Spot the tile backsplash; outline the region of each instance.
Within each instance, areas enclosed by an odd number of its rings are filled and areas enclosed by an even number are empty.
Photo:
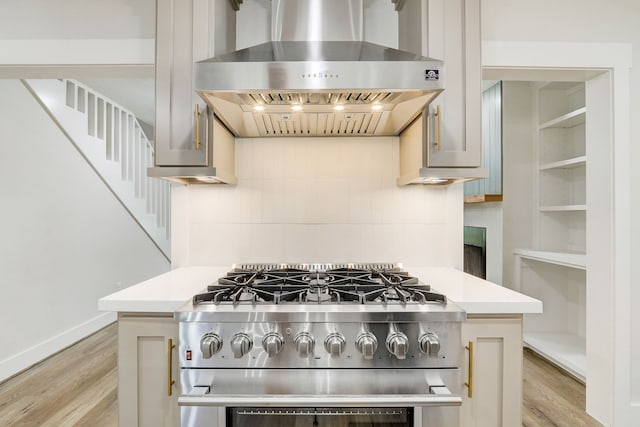
[[[174,266],[193,265],[229,265],[242,262],[345,262],[388,261],[417,266],[459,266],[462,258],[462,190],[460,185],[445,187],[413,186],[399,187],[394,183],[398,173],[398,139],[391,137],[370,138],[334,138],[236,139],[236,186],[203,186],[175,187],[173,191],[173,252]]]

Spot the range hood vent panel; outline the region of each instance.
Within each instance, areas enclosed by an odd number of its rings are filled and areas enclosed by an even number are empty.
[[[375,136],[379,125],[382,121],[383,113],[332,114],[326,113],[282,114],[255,114],[254,115],[259,137],[308,136]]]
[[[194,88],[231,132],[237,137],[334,136],[396,136],[445,88],[443,62],[398,49],[362,41],[364,9],[364,0],[271,0],[272,41],[195,63]]]

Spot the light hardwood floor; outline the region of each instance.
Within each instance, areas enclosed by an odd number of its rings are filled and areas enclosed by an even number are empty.
[[[34,426],[61,427],[72,426],[117,427],[117,326],[113,324],[28,370],[0,384],[0,426],[14,426],[27,427]],[[530,427],[589,427],[601,426],[584,412],[585,398],[585,389],[583,385],[529,351],[525,349],[524,370],[523,426]]]
[[[549,426],[566,427],[599,427],[602,425],[584,412],[585,404],[585,387],[560,369],[549,363],[526,348],[524,352],[523,415],[523,426],[530,427],[545,427]]]
[[[78,343],[0,384],[0,426],[18,426],[22,427],[41,426],[53,427],[74,426],[89,426],[96,427],[117,426],[117,327],[114,323]]]

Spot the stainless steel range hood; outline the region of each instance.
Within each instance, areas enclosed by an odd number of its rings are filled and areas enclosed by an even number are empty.
[[[195,91],[212,107],[216,115],[236,137],[348,136],[378,136],[399,135],[444,88],[444,66],[442,62],[395,49],[362,41],[363,0],[272,0],[272,41],[196,63],[194,82]]]

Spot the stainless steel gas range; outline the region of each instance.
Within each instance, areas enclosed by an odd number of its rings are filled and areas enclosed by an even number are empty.
[[[395,264],[366,264],[251,264],[235,266],[225,277],[220,278],[178,311],[181,394],[179,399],[182,426],[428,426],[458,426],[461,385],[461,323],[465,318],[465,312]]]

